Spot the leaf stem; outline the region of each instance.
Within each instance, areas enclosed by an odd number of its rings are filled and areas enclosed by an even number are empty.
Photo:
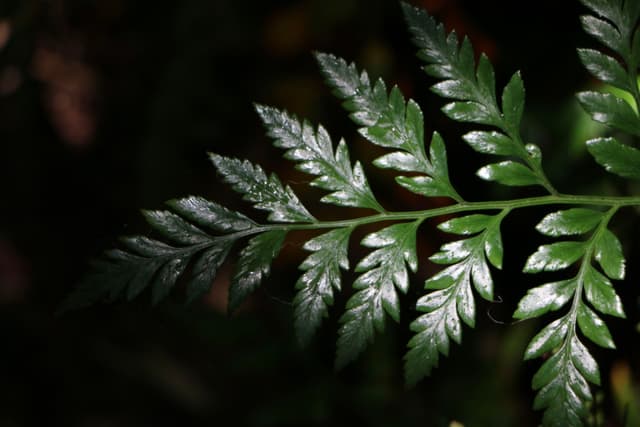
[[[386,221],[423,220],[430,218],[473,211],[505,210],[507,212],[511,210],[536,206],[555,205],[585,205],[610,207],[610,210],[605,218],[606,222],[620,207],[635,206],[640,206],[640,197],[597,196],[556,194],[544,196],[514,199],[499,201],[463,202],[443,207],[423,210],[399,212],[385,212],[352,219],[289,224],[283,223],[261,225],[224,236],[224,238],[236,239],[267,231],[276,230],[294,231],[350,227],[355,227],[367,224]]]

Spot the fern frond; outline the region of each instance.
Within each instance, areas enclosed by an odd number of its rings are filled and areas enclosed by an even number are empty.
[[[462,329],[461,320],[471,327],[475,327],[475,302],[471,284],[484,299],[493,300],[493,283],[487,260],[497,268],[501,268],[503,253],[500,225],[509,210],[505,210],[496,216],[476,214],[450,220],[438,226],[444,231],[460,235],[477,234],[472,237],[448,243],[442,246],[439,252],[430,257],[431,262],[451,265],[426,281],[425,288],[435,290],[417,300],[417,310],[425,313],[412,322],[410,329],[416,333],[409,343],[409,350],[405,357],[405,377],[408,384],[414,384],[425,376],[429,375],[432,369],[438,366],[439,354],[448,355],[450,338],[459,344],[462,338]]]
[[[310,184],[334,192],[320,199],[324,202],[342,206],[369,208],[380,212],[385,211],[374,196],[370,188],[361,164],[357,161],[352,170],[348,149],[344,140],[340,141],[334,154],[331,140],[326,130],[320,125],[316,132],[308,122],[301,122],[295,117],[284,111],[280,111],[274,108],[260,105],[256,105],[256,109],[276,147],[286,149],[285,157],[298,163],[297,168],[306,173],[319,177]]]
[[[379,167],[408,172],[416,172],[427,176],[408,177],[400,176],[395,179],[400,185],[415,193],[430,197],[437,196],[449,197],[457,201],[463,201],[449,181],[445,144],[439,134],[433,133],[428,156],[425,148],[423,114],[417,103],[412,100],[406,101],[398,87],[394,86],[388,95],[385,83],[379,78],[373,86],[369,82],[369,78],[366,72],[359,73],[354,63],[349,65],[344,59],[326,53],[316,53],[316,58],[327,83],[338,97],[344,100],[343,105],[354,122],[360,126],[359,133],[372,143],[379,146],[398,150],[377,159],[373,163]]]
[[[409,284],[407,265],[414,273],[417,268],[416,241],[416,231],[422,220],[407,223],[395,224],[366,236],[361,242],[363,246],[376,249],[358,263],[355,270],[361,273],[352,286],[358,291],[348,300],[346,313],[341,317],[336,358],[336,367],[342,367],[357,357],[372,339],[376,330],[382,332],[385,325],[385,313],[389,315],[398,323],[400,312],[398,295],[396,289],[406,294]]]

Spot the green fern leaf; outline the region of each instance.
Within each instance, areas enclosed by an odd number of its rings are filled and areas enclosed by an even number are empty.
[[[343,228],[334,230],[314,238],[305,243],[304,249],[312,253],[303,262],[300,267],[304,272],[297,282],[295,287],[298,291],[293,301],[294,309],[294,324],[299,342],[304,346],[308,343],[324,318],[328,313],[328,307],[333,304],[333,290],[341,290],[341,276],[340,269],[349,269],[349,264],[347,255],[348,243],[352,228]]]
[[[408,289],[409,281],[406,263],[412,271],[416,271],[417,267],[416,243],[415,239],[416,231],[421,221],[397,224],[367,235],[361,242],[363,246],[376,249],[361,260],[355,268],[356,272],[362,273],[356,280],[353,286],[357,291],[347,302],[347,312],[341,317],[336,359],[336,367],[342,367],[357,357],[366,346],[373,339],[374,331],[384,331],[385,312],[398,322],[400,313],[399,301],[396,288],[405,294]]]
[[[471,327],[475,326],[475,304],[472,288],[472,282],[477,292],[484,298],[490,301],[493,297],[493,283],[487,261],[491,247],[495,240],[495,234],[499,232],[500,224],[507,211],[495,216],[476,214],[450,220],[438,226],[442,230],[461,235],[481,233],[475,236],[443,245],[439,252],[430,257],[432,261],[441,264],[452,264],[426,281],[425,288],[436,290],[418,299],[417,310],[425,313],[412,322],[411,330],[416,333],[408,343],[409,350],[405,357],[405,378],[407,383],[411,385],[416,383],[438,365],[439,354],[448,355],[451,339],[460,344],[462,336],[461,320]],[[500,268],[501,257],[493,265]]]
[[[593,76],[602,81],[626,91],[631,91],[626,71],[618,61],[612,57],[605,54],[599,51],[591,49],[578,49],[578,54],[584,66]]]
[[[380,212],[384,210],[377,201],[372,192],[367,181],[361,165],[358,161],[352,169],[346,144],[341,140],[334,154],[331,140],[326,130],[320,125],[316,132],[308,122],[301,123],[293,116],[284,111],[280,111],[274,108],[260,105],[256,105],[256,109],[276,147],[286,149],[285,157],[298,162],[297,169],[319,177],[310,184],[334,192],[322,198],[323,202],[344,206],[370,208]]]
[[[338,97],[345,100],[343,105],[355,123],[362,126],[358,131],[372,143],[380,146],[399,150],[376,159],[374,163],[377,167],[394,169],[400,171],[421,173],[428,176],[410,177],[398,176],[396,181],[410,191],[427,196],[439,196],[450,197],[456,200],[462,200],[450,183],[449,178],[445,146],[439,134],[433,133],[428,156],[425,150],[423,115],[418,105],[412,100],[406,101],[398,88],[394,86],[387,97],[386,86],[382,80],[378,80],[374,86],[370,85],[368,75],[364,72],[359,74],[354,64],[348,65],[345,60],[328,54],[316,53],[316,58],[327,83]]]
[[[287,232],[284,230],[276,230],[263,233],[251,239],[246,247],[240,252],[239,259],[231,284],[229,291],[229,312],[234,311],[248,295],[258,287],[263,279],[269,275],[272,261],[278,254],[286,236]]]
[[[624,311],[621,300],[615,291],[609,279],[589,265],[585,273],[585,295],[587,300],[600,312],[622,318],[626,317]]]
[[[210,152],[211,160],[225,180],[234,190],[242,195],[244,200],[254,203],[255,208],[270,212],[268,219],[275,222],[314,222],[315,218],[309,213],[289,187],[283,187],[275,174],[267,177],[262,168],[247,161],[224,157]]]
[[[246,230],[257,226],[256,223],[244,215],[238,212],[230,210],[220,205],[200,197],[194,196],[190,196],[186,198],[170,200],[166,203],[171,209],[186,219],[202,227],[225,233],[229,232]]]
[[[640,136],[640,118],[629,104],[625,101],[612,94],[588,91],[577,94],[577,97],[584,110],[596,121],[631,134],[633,135]]]
[[[542,367],[534,377],[532,383],[534,389],[539,390],[534,402],[534,409],[545,409],[543,420],[544,426],[554,426],[581,427],[588,413],[588,404],[593,398],[584,374],[585,373],[599,384],[599,375],[595,361],[575,335],[571,335],[571,337],[566,339],[560,350],[544,363]]]
[[[528,292],[520,301],[517,309],[513,316],[515,319],[526,319],[540,316],[548,312],[557,310],[564,306],[572,297],[575,291],[577,284],[576,279],[570,279],[561,281],[548,283],[531,289]]]
[[[600,265],[606,275],[613,279],[620,280],[624,279],[625,275],[625,260],[621,244],[617,237],[610,231],[607,229],[602,232],[595,244],[595,259]]]
[[[634,148],[620,143],[614,138],[596,138],[586,142],[587,148],[597,162],[609,172],[613,173],[626,178],[635,179],[640,179],[640,150]]]
[[[424,69],[426,73],[436,78],[444,80],[432,86],[432,90],[440,96],[456,100],[444,106],[441,110],[453,120],[497,127],[502,132],[484,133],[472,132],[464,137],[471,147],[480,152],[492,154],[514,156],[522,163],[510,161],[488,165],[478,171],[478,176],[483,179],[516,186],[541,185],[548,189],[551,193],[555,191],[542,172],[540,162],[540,149],[533,144],[523,145],[519,132],[521,119],[524,109],[525,92],[520,74],[516,72],[503,90],[501,106],[498,105],[495,92],[495,78],[493,70],[485,55],[481,55],[476,68],[472,45],[466,37],[459,43],[455,31],[446,36],[445,29],[424,11],[403,3],[403,11],[415,44],[420,49],[419,57],[428,64]]]

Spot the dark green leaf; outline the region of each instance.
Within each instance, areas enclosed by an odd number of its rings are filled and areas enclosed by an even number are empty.
[[[366,126],[372,126],[379,120],[381,107],[387,102],[386,89],[383,82],[379,81],[374,90],[371,89],[369,78],[366,72],[358,73],[355,64],[349,64],[341,58],[335,57],[334,55],[317,52],[315,56],[323,75],[337,97],[347,100],[344,105],[351,113],[350,118],[359,125]]]
[[[580,304],[578,307],[577,316],[577,321],[582,333],[592,341],[601,346],[607,348],[615,348],[615,345],[608,329],[603,320],[594,312],[584,304]]]
[[[540,246],[535,253],[528,258],[523,271],[527,273],[536,273],[544,271],[556,271],[566,268],[571,265],[583,256],[586,247],[584,242],[568,242],[559,242],[547,245]]]
[[[451,188],[441,181],[432,178],[427,176],[420,176],[410,177],[400,176],[395,178],[399,185],[412,192],[418,194],[428,197],[451,197]]]
[[[353,287],[358,291],[347,301],[347,312],[341,317],[336,362],[336,367],[341,367],[355,359],[373,338],[374,330],[383,331],[386,312],[398,323],[400,312],[399,301],[396,288],[406,294],[409,284],[409,279],[406,264],[414,273],[417,268],[416,231],[421,221],[407,223],[395,224],[368,235],[362,241],[363,246],[377,249],[366,256],[357,264],[355,271],[362,273],[355,281]]]
[[[597,163],[603,166],[607,171],[621,176],[627,178],[636,179],[640,179],[640,151],[636,149],[622,144],[613,138],[598,138],[587,141],[587,147],[589,151],[594,157]]]
[[[230,239],[225,241],[221,241],[221,243],[203,251],[197,258],[194,263],[191,275],[192,276],[188,283],[187,292],[187,302],[191,302],[200,297],[209,291],[216,276],[218,270],[224,261],[228,254],[234,241]]]
[[[640,30],[636,29],[632,41],[631,53],[631,57],[629,62],[633,64],[640,64]]]
[[[492,104],[496,104],[496,100],[495,77],[493,67],[486,55],[483,52],[480,56],[476,72],[476,78],[480,89],[484,96],[491,101]]]
[[[640,3],[636,1],[632,0],[625,0],[622,12],[622,16],[627,19],[623,22],[629,27],[632,28],[636,25],[638,20],[640,17]]]
[[[461,100],[465,100],[468,98],[468,94],[473,91],[473,86],[468,82],[461,80],[444,80],[432,86],[431,90],[438,95],[445,98],[449,98]]]
[[[492,216],[481,214],[473,214],[466,216],[452,219],[440,224],[438,228],[443,231],[461,235],[468,235],[477,233],[486,229],[493,221],[494,217]]]
[[[254,222],[241,213],[230,210],[222,206],[201,197],[194,196],[190,196],[186,198],[176,200],[172,200],[167,203],[173,210],[186,219],[203,227],[206,227],[221,232],[240,231],[257,226]]]
[[[512,161],[503,161],[505,162],[496,163],[485,166],[477,171],[477,175],[481,178],[488,181],[495,181],[504,185],[517,186],[538,185],[539,181],[538,177],[528,168],[522,164]]]
[[[546,284],[530,289],[524,297],[520,301],[517,309],[513,316],[515,319],[525,319],[537,317],[553,310],[557,310],[565,305],[573,295],[575,291],[577,283],[575,279],[570,279]]]
[[[591,16],[582,16],[580,18],[584,31],[591,35],[605,45],[624,56],[628,55],[629,50],[623,41],[622,37],[617,29],[607,21]]]
[[[624,311],[621,300],[615,291],[610,281],[594,268],[590,267],[586,271],[584,279],[585,294],[588,301],[600,312],[623,318],[626,317]]]
[[[269,275],[272,261],[278,254],[286,236],[287,232],[283,230],[275,230],[263,233],[251,239],[248,244],[240,253],[236,270],[230,285],[228,307],[229,305],[229,313],[235,311],[245,298],[257,288],[265,277]]]
[[[539,356],[546,352],[552,351],[562,343],[568,331],[568,323],[566,318],[561,318],[554,321],[541,330],[531,341],[527,347],[524,358],[528,360]]]
[[[268,179],[261,167],[252,165],[249,161],[243,161],[210,153],[210,158],[226,182],[230,184],[234,190],[243,195],[243,199],[254,203],[255,208],[270,211],[269,221],[296,222],[312,222],[316,219],[309,213],[289,187],[283,187],[278,178],[272,174]]]
[[[605,274],[613,279],[622,280],[625,276],[625,259],[622,250],[622,246],[619,240],[612,232],[606,229],[599,235],[598,239],[595,243],[595,259],[597,260]]]
[[[640,119],[630,105],[625,101],[611,94],[595,92],[582,92],[577,94],[578,99],[585,110],[596,121],[640,137]]]
[[[510,125],[514,131],[518,131],[521,119],[524,109],[525,92],[523,83],[519,72],[516,72],[506,86],[505,86],[502,97],[502,108],[505,119]]]
[[[470,260],[469,262],[471,266],[471,273],[475,289],[484,299],[489,301],[493,300],[493,282],[491,276],[490,271],[483,253]]]
[[[382,291],[374,286],[370,286],[360,290],[353,295],[347,303],[347,310],[340,319],[341,325],[339,331],[335,364],[338,369],[342,368],[357,357],[373,339],[375,330],[382,331],[384,328],[384,310],[382,306]]]
[[[592,10],[597,14],[612,21],[617,24],[619,24],[620,19],[618,19],[621,11],[621,6],[622,2],[619,0],[610,1],[612,0],[580,0],[583,4]]]
[[[305,250],[312,252],[303,262],[300,267],[304,272],[297,282],[295,287],[298,291],[293,301],[294,309],[294,324],[299,341],[303,346],[308,343],[324,318],[328,313],[328,307],[333,304],[333,290],[341,290],[341,276],[340,269],[348,269],[348,259],[347,255],[349,238],[352,228],[344,228],[334,230],[316,237],[306,242],[304,246]]]
[[[576,336],[574,336],[571,342],[572,352],[571,356],[573,364],[578,370],[587,380],[596,385],[600,385],[600,377],[599,368],[595,360],[584,345],[580,342]]]
[[[377,158],[373,162],[376,166],[385,169],[393,169],[401,171],[414,171],[418,170],[422,167],[417,159],[412,155],[408,153],[396,151]]]
[[[500,229],[500,222],[498,221],[486,231],[484,247],[487,258],[494,267],[501,269],[503,260],[503,247]]]
[[[363,126],[358,132],[371,142],[379,146],[401,150],[383,156],[373,161],[379,167],[419,173],[427,175],[418,177],[400,177],[396,180],[403,186],[413,192],[427,196],[442,196],[460,199],[449,181],[444,143],[438,134],[434,133],[430,148],[430,160],[426,154],[424,144],[424,128],[422,111],[413,100],[406,101],[399,89],[394,86],[387,98],[385,85],[380,81],[372,89],[367,79],[360,78],[358,84],[358,75],[354,65],[348,65],[344,60],[325,54],[317,54],[317,59],[329,85],[333,87],[337,95],[346,101],[343,105],[348,110],[356,123]],[[346,90],[342,83],[346,81],[350,82]]]
[[[590,209],[580,208],[573,208],[567,210],[559,211],[546,215],[540,223],[535,227],[539,232],[548,236],[559,237],[557,236],[577,235],[586,233],[594,229],[600,222],[603,216],[602,212]]]
[[[150,211],[146,210],[142,212],[145,218],[152,228],[165,238],[183,245],[193,245],[207,242],[211,240],[211,236],[181,218],[177,215],[167,211]]]
[[[120,237],[120,241],[125,248],[137,255],[150,258],[154,257],[171,256],[176,250],[176,248],[159,241],[144,236],[139,235],[135,236]]]
[[[484,237],[483,234],[469,238],[447,243],[441,246],[440,251],[429,257],[430,260],[439,264],[448,264],[460,262],[473,253],[478,251],[482,246]]]
[[[395,224],[377,232],[369,234],[363,239],[362,244],[364,246],[378,249],[372,252],[360,261],[356,268],[358,272],[368,271],[376,267],[384,272],[383,276],[388,280],[392,280],[399,289],[403,292],[408,291],[408,274],[405,265],[405,260],[413,272],[417,269],[416,241],[415,240],[416,232],[419,222],[413,222],[409,223]],[[357,284],[360,279],[355,282]]]
[[[152,302],[154,305],[167,296],[172,288],[175,284],[179,276],[183,273],[187,266],[189,261],[189,256],[182,256],[184,257],[179,257],[168,260],[160,269],[153,280],[152,289]]]
[[[578,49],[578,53],[581,60],[587,70],[595,77],[606,83],[610,84],[624,90],[630,91],[626,72],[619,62],[613,58],[596,50],[588,49]]]
[[[507,136],[499,132],[473,131],[463,136],[463,138],[475,151],[486,154],[490,154],[510,156],[517,156],[519,152],[514,142]]]
[[[332,142],[326,130],[321,125],[315,131],[312,126],[306,122],[302,123],[295,117],[285,111],[281,111],[271,107],[256,105],[256,109],[276,147],[286,149],[285,157],[298,163],[297,168],[304,172],[318,177],[310,184],[332,192],[320,200],[342,206],[370,208],[379,211],[383,210],[373,195],[370,188],[361,165],[357,161],[353,169],[351,164],[347,147],[344,141],[340,141],[334,153]]]
[[[454,268],[451,272],[453,281],[449,287],[426,295],[419,300],[417,306],[419,311],[429,311],[419,317],[411,323],[411,330],[416,333],[408,343],[409,350],[405,356],[405,377],[407,384],[412,385],[416,383],[425,376],[429,375],[432,369],[438,366],[439,354],[448,355],[451,339],[460,344],[462,333],[461,317],[467,324],[474,325],[475,305],[471,291],[468,270]]]
[[[579,340],[573,331],[569,331],[559,350],[546,361],[534,377],[532,382],[533,388],[538,390],[534,403],[534,409],[546,409],[543,419],[543,425],[583,427],[583,421],[588,414],[589,403],[593,399],[586,378],[599,385],[599,372],[596,362]]]
[[[450,118],[457,121],[488,125],[498,126],[500,122],[496,115],[484,105],[473,101],[467,101],[465,102],[460,101],[447,104],[441,110]]]

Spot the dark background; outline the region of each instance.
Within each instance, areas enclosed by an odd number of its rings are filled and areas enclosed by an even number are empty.
[[[439,130],[447,142],[452,180],[465,199],[478,200],[534,194],[529,191],[506,189],[480,182],[472,173],[487,160],[462,144],[460,136],[472,128],[447,121],[439,111],[444,102],[427,90],[433,81],[420,72],[397,2],[378,0],[312,0],[284,1],[186,0],[181,2],[106,0],[1,0],[0,5],[0,339],[0,426],[201,426],[218,425],[259,426],[447,426],[455,420],[467,426],[534,426],[541,415],[531,410],[530,379],[541,363],[520,361],[527,342],[542,324],[532,321],[509,325],[519,297],[543,279],[519,274],[525,259],[542,241],[533,228],[546,210],[519,211],[505,220],[506,268],[494,274],[499,303],[478,302],[477,328],[465,328],[462,348],[454,344],[438,370],[414,389],[406,390],[402,382],[402,360],[421,283],[436,268],[427,262],[415,276],[400,326],[392,323],[359,360],[337,374],[333,369],[337,321],[349,291],[337,298],[332,314],[309,349],[299,349],[294,340],[290,304],[304,236],[293,236],[275,266],[271,277],[232,319],[225,316],[226,294],[232,263],[222,268],[209,296],[186,308],[178,294],[153,309],[146,294],[134,302],[94,307],[55,318],[55,308],[87,269],[91,259],[116,243],[116,236],[148,231],[138,213],[138,208],[158,209],[166,199],[197,193],[236,208],[247,208],[217,178],[205,155],[209,151],[251,159],[288,181],[321,218],[349,213],[314,203],[321,192],[305,190],[308,177],[294,172],[267,140],[251,105],[254,101],[284,108],[326,126],[336,142],[342,135],[348,140],[353,158],[362,158],[375,191],[384,205],[395,210],[427,208],[434,205],[392,185],[391,175],[375,170],[369,163],[378,152],[360,139],[336,99],[324,87],[310,52],[316,50],[338,54],[394,84],[423,106],[427,131]],[[608,176],[587,157],[582,142],[604,129],[590,124],[571,96],[575,91],[595,85],[579,65],[574,47],[595,45],[579,29],[578,16],[586,11],[575,1],[523,1],[519,2],[422,0],[414,1],[472,40],[477,51],[486,51],[495,66],[499,88],[520,68],[528,91],[524,136],[542,146],[548,175],[562,192],[627,194],[635,190]],[[640,399],[638,333],[638,251],[633,212],[621,212],[615,222],[628,258],[628,281],[617,284],[629,321],[607,318],[619,350],[593,350],[601,365],[603,388],[598,390],[594,413],[605,414],[606,426],[622,426],[626,402]],[[424,260],[445,240],[430,223],[420,229],[419,256]],[[365,253],[352,238],[353,263]]]

